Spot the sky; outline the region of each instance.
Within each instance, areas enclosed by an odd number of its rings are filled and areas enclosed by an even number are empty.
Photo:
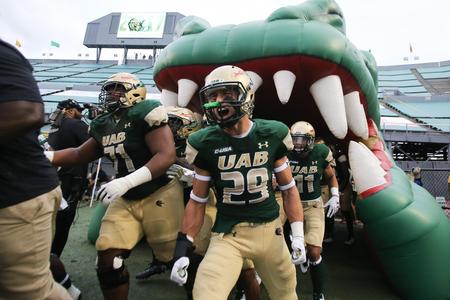
[[[113,12],[178,12],[184,15],[194,15],[204,18],[213,26],[228,24],[236,24],[268,18],[270,13],[283,6],[301,4],[303,0],[227,0],[223,1],[183,0],[161,0],[157,1],[125,0],[3,0],[0,9],[0,38],[15,45],[17,39],[23,45],[18,49],[28,58],[43,58],[43,54],[53,53],[53,58],[76,58],[79,53],[85,58],[95,59],[95,49],[89,49],[83,45],[86,28],[89,22]],[[337,0],[346,20],[347,36],[359,50],[370,50],[375,57],[379,66],[412,63],[434,62],[450,60],[450,0],[429,0],[425,1],[411,0]],[[102,53],[102,59],[112,59],[113,52],[120,53],[119,50],[107,50]],[[60,44],[59,48],[49,47],[52,40]],[[410,53],[410,44],[414,52]],[[403,60],[407,57],[408,61]]]

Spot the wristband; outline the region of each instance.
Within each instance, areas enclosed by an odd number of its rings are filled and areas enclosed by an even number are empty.
[[[292,178],[291,182],[285,185],[279,185],[278,187],[280,191],[284,191],[289,189],[296,185],[294,178],[293,180]]]
[[[331,190],[331,195],[334,196],[340,197],[339,196],[339,189],[336,187],[331,187],[330,192]]]
[[[273,169],[273,172],[276,173],[282,172],[284,170],[289,167],[288,161],[285,161],[283,164]]]
[[[126,181],[129,187],[129,189],[133,188],[144,183],[152,180],[152,175],[149,169],[145,166],[143,166],[137,170],[122,178],[126,179]]]
[[[193,238],[188,235],[181,232],[178,232],[178,233],[174,255],[174,261],[179,258],[182,257],[189,257],[192,253],[194,249],[193,244]]]
[[[303,224],[303,222],[301,221],[295,221],[290,224],[291,228],[292,236],[295,237],[304,237]]]
[[[205,197],[203,198],[198,196],[194,194],[192,190],[191,189],[190,198],[193,200],[200,203],[207,203],[209,198],[209,194]]]
[[[211,176],[206,176],[195,173],[194,174],[194,178],[201,181],[211,181]]]

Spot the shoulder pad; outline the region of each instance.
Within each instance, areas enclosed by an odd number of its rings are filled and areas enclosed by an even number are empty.
[[[150,126],[158,126],[162,124],[167,123],[168,119],[166,109],[162,106],[160,102],[155,100],[145,100],[134,105],[129,111],[128,114],[131,119],[136,119],[140,120],[144,119],[148,124]]]
[[[253,121],[257,123],[257,127],[258,133],[262,134],[264,136],[272,136],[274,135],[283,140],[285,137],[289,132],[289,130],[287,126],[281,122],[273,120],[254,119],[256,120]]]

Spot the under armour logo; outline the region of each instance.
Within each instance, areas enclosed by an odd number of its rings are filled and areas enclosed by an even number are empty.
[[[266,147],[266,149],[269,145],[268,141],[263,142],[265,143],[258,143],[258,148],[261,149],[264,147]]]
[[[157,200],[156,203],[157,206],[162,207],[164,203],[162,200]]]
[[[312,161],[312,165],[317,165],[318,163],[317,159],[316,161]]]
[[[129,127],[131,127],[131,123],[129,122],[125,124],[124,127],[125,129]]]

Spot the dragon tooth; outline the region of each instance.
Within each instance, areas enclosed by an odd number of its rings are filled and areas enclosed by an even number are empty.
[[[370,189],[387,183],[385,177],[386,173],[381,166],[381,163],[376,157],[364,144],[355,142],[356,141],[350,141],[348,153],[349,153],[349,161],[358,194],[362,193]]]
[[[295,84],[296,76],[293,72],[286,70],[281,70],[276,72],[273,76],[273,78],[275,85],[277,93],[279,99],[282,104],[286,104],[288,102],[291,95],[294,84]]]
[[[263,81],[263,79],[256,73],[252,71],[246,71],[246,72],[251,79],[253,83],[253,91],[256,91],[262,85]]]
[[[161,95],[161,102],[163,105],[164,106],[177,106],[178,102],[178,95],[175,93],[171,91],[164,89],[163,88]]]
[[[344,96],[345,109],[348,126],[357,136],[365,140],[368,138],[368,127],[365,113],[363,105],[360,102],[359,91],[354,91]]]
[[[198,85],[193,81],[189,79],[179,79],[178,82],[178,105],[181,107],[186,107],[194,94],[198,88]]]
[[[343,140],[347,134],[348,129],[345,108],[343,92],[340,78],[336,75],[329,75],[318,80],[311,85],[310,91],[321,114],[330,130],[334,135],[336,137]]]

